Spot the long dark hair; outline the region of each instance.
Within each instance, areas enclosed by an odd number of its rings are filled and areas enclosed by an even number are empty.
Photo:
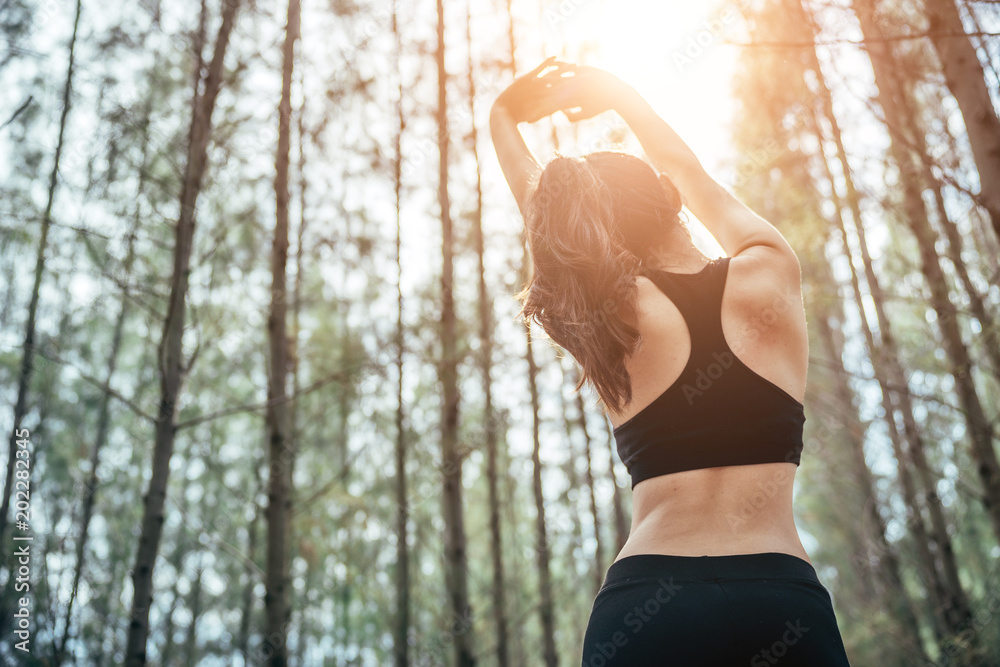
[[[531,260],[529,281],[518,297],[522,305],[520,317],[537,322],[554,342],[569,352],[584,369],[574,390],[578,391],[589,380],[605,407],[619,413],[632,399],[631,382],[623,361],[639,346],[640,332],[621,318],[619,311],[634,312],[636,296],[635,277],[643,267],[654,261],[673,231],[679,228],[686,232],[680,220],[681,199],[677,190],[666,176],[659,176],[645,161],[625,153],[599,152],[581,158],[557,157],[544,168],[526,211],[526,231]]]

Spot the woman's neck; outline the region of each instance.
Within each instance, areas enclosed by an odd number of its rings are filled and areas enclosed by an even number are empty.
[[[658,248],[653,248],[642,262],[646,267],[655,270],[672,271],[680,273],[694,273],[701,270],[709,260],[694,245],[690,236],[679,231],[670,235],[667,241]]]

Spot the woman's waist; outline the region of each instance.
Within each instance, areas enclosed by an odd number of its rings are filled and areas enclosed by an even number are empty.
[[[647,523],[634,526],[618,557],[641,553],[652,553],[688,556],[715,555],[730,555],[773,551],[793,554],[809,561],[793,521],[786,525],[774,524],[759,526],[746,530],[733,531],[714,523],[707,523],[700,526],[689,526],[679,527],[668,524],[655,525]]]
[[[761,464],[708,468],[677,472],[648,479],[638,483],[633,489],[633,528],[644,521],[689,523],[693,526],[701,526],[704,521],[715,522],[721,520],[735,530],[770,522],[781,516],[792,521],[792,495],[796,465],[788,463],[767,463]]]
[[[636,486],[633,498],[633,517],[629,538],[622,553],[652,553],[686,555],[697,555],[754,553],[770,551],[793,554],[808,561],[796,528],[792,508],[792,476],[788,471],[760,469],[748,474],[720,472],[702,477],[695,483],[696,474],[681,478],[685,473],[655,478]]]

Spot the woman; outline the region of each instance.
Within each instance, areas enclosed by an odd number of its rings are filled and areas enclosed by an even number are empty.
[[[605,71],[558,62],[551,58],[500,94],[491,113],[491,131],[501,166],[526,222],[532,274],[521,298],[523,317],[535,320],[582,365],[583,379],[595,388],[613,425],[619,453],[633,480],[632,531],[595,599],[585,638],[583,665],[849,665],[828,590],[819,580],[795,529],[791,493],[801,450],[808,351],[798,260],[781,234],[712,179],[678,135],[626,84]],[[579,158],[558,157],[542,169],[525,145],[517,127],[562,111],[575,122],[613,109],[629,124],[656,170],[637,157],[603,152]],[[680,216],[682,202],[701,220],[729,256],[711,261],[697,250]]]

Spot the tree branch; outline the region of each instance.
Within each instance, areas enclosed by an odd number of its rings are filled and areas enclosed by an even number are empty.
[[[122,402],[133,412],[139,417],[152,423],[156,421],[155,417],[147,413],[133,401],[112,388],[105,382],[94,377],[84,372],[78,367],[62,358],[49,352],[39,346],[35,351],[35,353],[51,362],[66,366],[76,371],[82,379],[100,389],[110,396]]]
[[[0,124],[0,129],[2,129],[14,121],[17,117],[19,115],[32,104],[33,100],[33,96],[29,95],[25,101],[20,107],[16,109],[10,118],[1,125]]]
[[[847,45],[863,47],[869,43],[892,42],[935,37],[998,37],[1000,33],[992,32],[950,33],[932,32],[925,32],[902,35],[894,35],[877,38],[867,38],[863,40],[853,40],[843,39],[837,40],[793,41],[736,42],[728,40],[722,40],[718,43],[741,47],[786,48],[813,48],[817,46],[832,46]]]
[[[246,412],[254,412],[265,410],[269,407],[282,404],[313,392],[331,383],[342,380],[359,371],[373,364],[367,361],[357,366],[341,370],[333,374],[316,381],[294,393],[289,395],[282,399],[254,404],[231,407],[209,413],[178,423],[175,428],[177,431],[220,418]]]

